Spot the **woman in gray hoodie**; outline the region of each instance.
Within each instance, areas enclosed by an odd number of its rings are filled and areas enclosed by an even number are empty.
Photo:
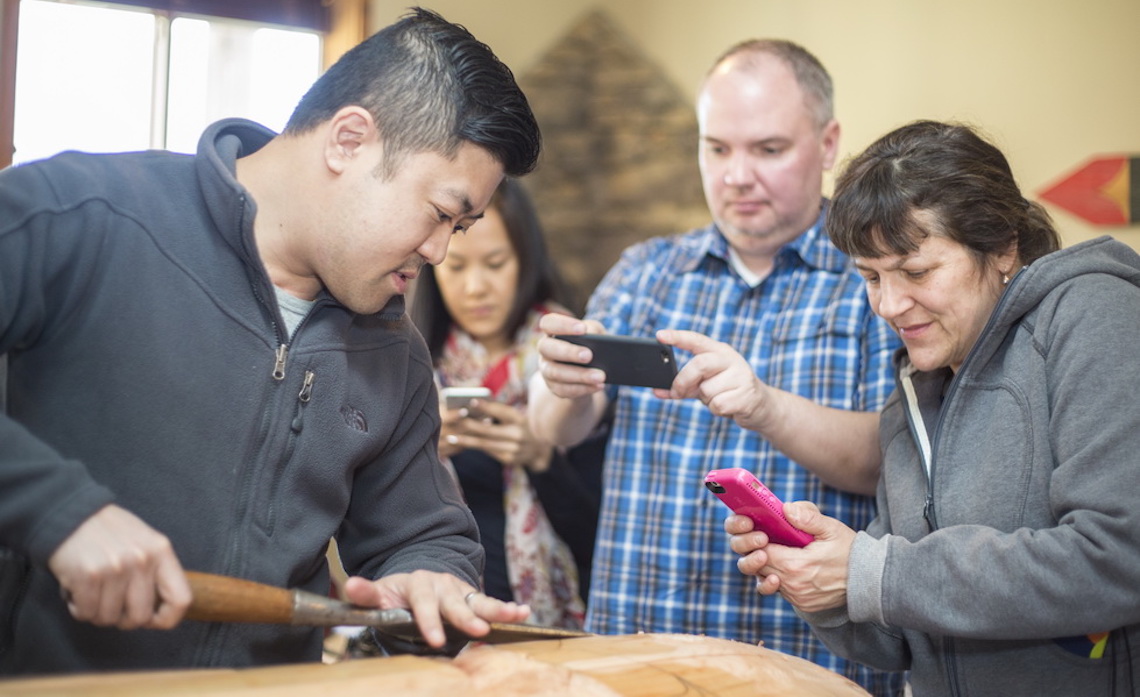
[[[791,523],[817,538],[803,550],[774,545],[741,515],[725,522],[742,572],[756,576],[760,593],[782,593],[834,652],[884,670],[909,670],[914,695],[1135,695],[1140,687],[1140,314],[1140,255],[1106,236],[1059,251],[1059,239],[1043,208],[1023,198],[1002,153],[965,126],[917,121],[885,136],[852,161],[838,182],[827,225],[832,239],[863,274],[873,309],[896,329],[907,347],[896,356],[897,388],[881,414],[882,472],[877,494],[878,516],[866,531],[856,532],[802,501],[784,506]]]

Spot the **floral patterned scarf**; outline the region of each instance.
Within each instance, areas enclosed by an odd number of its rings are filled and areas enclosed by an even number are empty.
[[[569,548],[556,534],[522,466],[503,466],[502,471],[505,520],[505,542],[508,576],[515,600],[531,606],[530,621],[537,624],[577,629],[583,626],[585,609],[579,593],[576,565]],[[526,407],[528,380],[538,368],[537,342],[542,335],[537,326],[540,317],[550,310],[542,306],[531,310],[515,338],[514,349],[493,365],[489,364],[486,351],[481,344],[453,323],[438,368],[438,376],[442,386],[484,386],[490,389],[494,400],[514,406],[522,412]]]

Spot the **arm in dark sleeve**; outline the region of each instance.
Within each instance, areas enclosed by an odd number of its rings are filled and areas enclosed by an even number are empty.
[[[455,478],[439,461],[437,448],[440,426],[438,402],[425,345],[417,338],[407,377],[407,401],[401,407],[401,421],[388,446],[377,458],[356,471],[350,506],[338,537],[342,560],[348,573],[373,578],[391,574],[425,570],[453,574],[478,588],[484,560],[475,520],[464,502]]]
[[[71,248],[71,240],[90,241],[75,234],[81,214],[59,215],[49,209],[55,198],[48,184],[35,168],[24,166],[0,172],[0,354],[6,354],[8,363],[6,413],[0,413],[0,543],[43,564],[68,535],[90,516],[113,500],[111,493],[93,480],[81,462],[66,458],[24,426],[19,417],[32,404],[41,415],[52,409],[52,396],[38,389],[32,369],[24,370],[25,363],[33,363],[37,345],[60,326],[83,287],[83,249]]]

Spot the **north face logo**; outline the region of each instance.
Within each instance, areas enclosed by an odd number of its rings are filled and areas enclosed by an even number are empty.
[[[346,404],[339,410],[346,424],[353,429],[366,433],[368,432],[368,426],[364,414],[359,410]]]

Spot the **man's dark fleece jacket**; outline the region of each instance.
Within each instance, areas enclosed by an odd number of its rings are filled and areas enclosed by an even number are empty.
[[[330,587],[324,551],[334,536],[347,571],[371,578],[423,569],[453,574],[475,585],[483,560],[473,519],[436,454],[439,414],[428,352],[398,297],[374,316],[355,314],[324,293],[289,338],[251,231],[257,207],[234,176],[235,160],[263,146],[274,134],[248,121],[226,119],[205,132],[196,157],[159,152],[102,155],[71,153],[0,172],[0,352],[9,356],[7,415],[0,415],[0,547],[5,547],[0,586],[0,673],[24,673],[202,666],[242,666],[319,659],[322,631],[303,627],[185,622],[173,631],[105,629],[72,620],[45,562],[65,538],[101,507],[115,502],[170,538],[183,567],[326,594]]]

